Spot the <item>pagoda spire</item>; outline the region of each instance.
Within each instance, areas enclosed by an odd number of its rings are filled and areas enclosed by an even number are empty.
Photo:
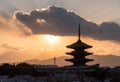
[[[78,39],[80,42],[80,33],[81,35],[80,30],[80,24],[79,22],[78,31]]]

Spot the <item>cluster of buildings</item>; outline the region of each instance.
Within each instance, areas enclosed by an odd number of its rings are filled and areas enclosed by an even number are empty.
[[[33,77],[29,75],[17,75],[12,77],[6,76],[0,76],[0,82],[47,82],[47,81],[46,77]]]
[[[77,74],[73,72],[65,71],[66,72],[62,71],[64,72],[59,71],[61,72],[56,72],[54,76],[50,77],[52,76],[44,76],[40,77],[39,75],[39,77],[35,77],[27,75],[17,75],[13,77],[10,78],[9,76],[0,76],[0,82],[109,82],[111,81],[108,79],[106,79],[103,81],[96,80],[92,77],[86,77],[82,80],[84,81],[81,80],[83,79],[79,78]]]
[[[113,78],[106,78],[102,80],[99,80],[94,77],[90,76],[86,76],[85,73],[92,73],[96,67],[91,67],[93,68],[89,67],[91,68],[84,67],[80,66],[82,67],[58,67],[53,65],[52,67],[52,65],[46,66],[35,65],[35,67],[39,72],[43,74],[43,75],[38,76],[24,75],[16,75],[11,77],[7,75],[0,75],[0,82],[120,82],[120,74],[119,75]],[[114,67],[116,68],[111,68],[110,71],[116,73],[120,72],[120,67]],[[101,77],[103,77],[102,75]]]

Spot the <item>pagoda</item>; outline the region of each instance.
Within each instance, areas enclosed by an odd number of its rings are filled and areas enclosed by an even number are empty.
[[[91,48],[93,47],[89,45],[84,43],[84,42],[81,41],[80,36],[80,25],[79,23],[78,34],[78,38],[77,42],[74,43],[65,47],[70,48],[74,50],[72,52],[68,52],[65,54],[70,55],[74,57],[71,59],[67,59],[65,60],[73,63],[72,67],[73,66],[87,66],[86,63],[92,61],[93,61],[93,59],[89,59],[85,58],[87,56],[92,54],[94,53],[90,53],[84,50],[90,48]]]

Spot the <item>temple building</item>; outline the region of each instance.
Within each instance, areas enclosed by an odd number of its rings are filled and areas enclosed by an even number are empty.
[[[87,66],[86,63],[94,60],[92,59],[87,59],[86,56],[91,55],[94,53],[90,53],[84,50],[90,48],[91,48],[93,47],[89,45],[84,43],[84,42],[81,41],[80,36],[80,25],[79,23],[78,34],[78,38],[77,42],[74,43],[65,47],[70,48],[74,50],[72,52],[68,52],[65,54],[70,55],[74,57],[71,59],[67,59],[65,60],[73,63],[72,67],[73,66]]]

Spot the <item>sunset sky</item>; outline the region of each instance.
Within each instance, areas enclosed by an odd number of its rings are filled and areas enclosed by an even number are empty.
[[[64,46],[66,46],[76,41],[77,41],[77,35],[78,23],[82,24],[81,25],[81,40],[86,43],[93,46],[94,47],[88,51],[95,53],[93,54],[98,55],[110,55],[108,54],[116,55],[120,56],[120,0],[0,0],[0,54],[0,63],[9,62],[18,62],[31,59],[40,59],[40,60],[61,56],[66,56],[65,52],[70,51],[71,51]]]

